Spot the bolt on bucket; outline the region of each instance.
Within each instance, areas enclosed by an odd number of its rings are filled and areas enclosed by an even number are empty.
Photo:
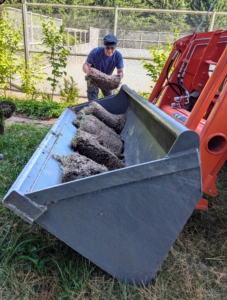
[[[76,106],[74,111],[66,109],[51,129],[29,161],[3,200],[3,204],[29,223],[35,222],[41,226],[120,281],[125,283],[139,285],[147,285],[151,280],[190,216],[201,196],[201,182],[199,144],[199,139],[198,135],[170,117],[154,105],[146,101],[133,91],[124,85],[117,95],[104,98],[96,101],[109,112],[115,114],[126,114],[126,122],[121,134],[124,141],[124,147],[125,167],[115,170],[64,183],[61,183],[61,169],[59,163],[53,158],[53,154],[65,155],[73,152],[70,142],[78,129],[72,124],[78,111],[90,103]]]

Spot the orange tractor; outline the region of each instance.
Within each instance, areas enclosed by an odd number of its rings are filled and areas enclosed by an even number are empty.
[[[95,101],[112,114],[126,114],[126,123],[120,135],[124,141],[124,154],[125,167],[118,169],[64,183],[61,179],[61,169],[53,154],[65,155],[73,152],[70,142],[77,132],[77,128],[72,123],[80,110],[90,103],[78,105],[72,109],[66,109],[54,125],[31,158],[3,200],[3,204],[29,223],[35,222],[60,239],[117,279],[126,283],[140,285],[149,283],[195,208],[206,210],[208,206],[207,200],[202,198],[203,192],[213,196],[217,194],[215,182],[219,171],[227,157],[227,87],[226,80],[227,70],[227,31],[215,31],[217,32],[195,33],[175,42],[173,49],[156,85],[151,94],[148,102],[124,84],[118,94]]]
[[[197,132],[200,138],[200,152],[202,169],[202,189],[204,193],[213,196],[217,196],[216,184],[217,174],[227,159],[227,127],[225,113],[227,110],[227,87],[226,83],[227,73],[227,31],[220,31],[213,32],[198,33],[181,39],[175,42],[174,47],[165,66],[155,87],[150,96],[149,101],[153,103],[158,103],[159,108],[176,120],[184,125],[188,128]],[[199,209],[207,209],[208,201],[201,198],[196,207]],[[172,67],[175,69],[169,77],[169,73]]]

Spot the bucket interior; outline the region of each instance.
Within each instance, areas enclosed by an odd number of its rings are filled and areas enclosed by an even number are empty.
[[[124,152],[125,166],[128,167],[151,161],[158,160],[166,157],[181,133],[185,130],[184,126],[178,123],[159,109],[138,95],[126,86],[123,86],[117,95],[98,100],[98,103],[111,113],[120,114],[126,113],[126,123],[121,133],[124,143]],[[76,133],[77,129],[72,123],[78,111],[89,104],[89,102],[78,106],[74,110],[66,109],[51,129],[29,161],[15,183],[16,187],[15,189],[24,194],[61,184],[61,169],[59,163],[53,158],[53,154],[66,155],[74,152],[71,148],[70,143]]]

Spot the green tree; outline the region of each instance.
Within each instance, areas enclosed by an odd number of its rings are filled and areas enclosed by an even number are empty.
[[[15,28],[13,20],[8,19],[8,14],[4,9],[2,13],[2,17],[0,20],[0,85],[6,93],[7,88],[11,86],[12,80],[14,75],[20,70],[21,66],[21,61],[22,57],[19,54],[19,50],[21,50],[21,46],[19,46],[19,43],[22,42],[22,28]]]
[[[105,0],[95,0],[94,2],[93,0],[93,5],[101,6],[105,6],[112,7],[116,6],[116,5],[120,7],[132,7],[137,8],[146,7],[146,4],[145,6],[144,1],[138,0]]]
[[[188,21],[191,25],[192,28],[196,29],[201,25],[199,29],[199,31],[208,31],[211,20],[211,16],[209,16],[203,15],[205,16],[197,15],[188,15],[187,17]],[[211,7],[213,3],[213,0],[190,0],[189,3],[189,8],[194,11],[208,11]],[[226,16],[216,16],[215,21],[215,28],[213,29],[222,29],[227,28],[227,20]],[[217,0],[214,5],[212,9],[213,10],[221,12],[227,12],[227,1],[225,0]],[[200,23],[202,22],[203,24]]]
[[[154,13],[153,15],[152,13],[149,22],[152,24],[153,30],[162,31],[172,31],[176,30],[183,31],[187,30],[188,28],[186,21],[186,16],[185,14],[173,13]],[[165,9],[172,10],[170,9],[184,10],[188,9],[188,7],[187,3],[183,0],[145,0],[146,5],[150,8],[153,9]]]
[[[45,66],[42,62],[42,56],[39,54],[34,54],[30,56],[30,60],[27,66],[28,67],[25,67],[25,63],[23,60],[22,62],[20,70],[18,70],[18,74],[20,75],[22,83],[21,88],[22,93],[26,93],[28,98],[32,100],[36,99],[39,96],[40,92],[37,88],[37,84],[38,84],[42,83],[46,74],[46,73],[41,71],[44,66]]]
[[[154,13],[126,12],[119,12],[118,17],[118,22],[119,28],[127,30],[139,30],[162,31],[172,31],[176,29],[182,32],[195,30],[200,24],[203,18],[203,15],[179,14]],[[129,0],[42,0],[43,3],[52,4],[52,3],[74,5],[99,6],[106,6],[113,7],[117,5],[121,7],[150,8],[157,9],[170,9],[207,11],[214,0]],[[77,10],[69,8],[52,8],[52,16],[64,19],[66,27],[82,28],[89,30],[89,26],[98,27],[102,24],[103,28],[112,29],[114,20],[113,12],[105,11],[97,11],[82,9]],[[214,29],[223,29],[227,28],[227,18],[224,16],[217,16],[215,19],[215,25]],[[215,11],[227,11],[227,0],[217,0],[214,7]],[[212,17],[208,16],[204,21],[200,31],[208,31],[211,18]],[[46,14],[46,7],[31,7],[28,9],[38,13]],[[10,3],[20,3],[20,0],[9,0]],[[38,0],[32,0],[28,2],[34,3]]]
[[[119,15],[118,23],[120,28],[127,30],[148,30],[171,31],[178,29],[185,28],[185,24],[184,22],[185,16],[181,14],[168,14],[152,13],[154,14],[135,12],[119,12],[118,17]],[[114,11],[97,11],[82,9],[77,10],[68,8],[52,8],[52,16],[59,18],[63,18],[67,27],[81,28],[89,30],[89,27],[100,27],[100,23],[105,28],[109,29],[113,28],[114,18]],[[107,6],[112,7],[116,6],[130,8],[132,7],[137,8],[151,8],[174,9],[185,9],[186,5],[184,0],[42,0],[43,3],[51,4],[53,3],[75,5],[98,6]],[[38,13],[46,14],[46,7],[32,7],[28,9]],[[32,0],[30,2],[34,3],[38,0]],[[19,0],[13,0],[18,3],[19,3]]]
[[[184,29],[185,31],[187,28],[187,24],[185,23],[186,15],[184,14],[163,13],[133,12],[128,13],[124,12],[119,12],[119,19],[118,21],[119,27],[126,29],[139,30],[164,31],[171,31]],[[141,0],[140,3],[136,2],[136,5],[129,3],[132,1],[125,1],[124,3],[125,7],[140,7],[154,9],[173,9],[184,10],[188,8],[184,0]]]
[[[189,6],[191,10],[204,11],[208,11],[213,3],[215,1],[213,0],[190,0],[189,2]],[[227,4],[226,0],[217,0],[214,4],[214,9],[217,11],[227,11]]]
[[[53,96],[60,79],[62,76],[67,74],[65,70],[67,63],[67,58],[70,52],[64,45],[65,44],[64,25],[57,28],[53,20],[49,19],[46,23],[45,21],[41,24],[42,26],[43,34],[44,36],[42,40],[43,44],[48,47],[49,51],[44,51],[45,54],[47,54],[47,57],[52,68],[52,76],[46,79],[51,82],[52,101],[53,100]]]

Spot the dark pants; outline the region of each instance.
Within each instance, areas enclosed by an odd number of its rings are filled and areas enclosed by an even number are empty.
[[[87,93],[88,101],[92,101],[98,98],[99,90],[99,88],[91,84],[90,81],[87,81]],[[113,90],[108,92],[102,90],[102,92],[105,97],[108,96],[113,95],[114,91]]]

